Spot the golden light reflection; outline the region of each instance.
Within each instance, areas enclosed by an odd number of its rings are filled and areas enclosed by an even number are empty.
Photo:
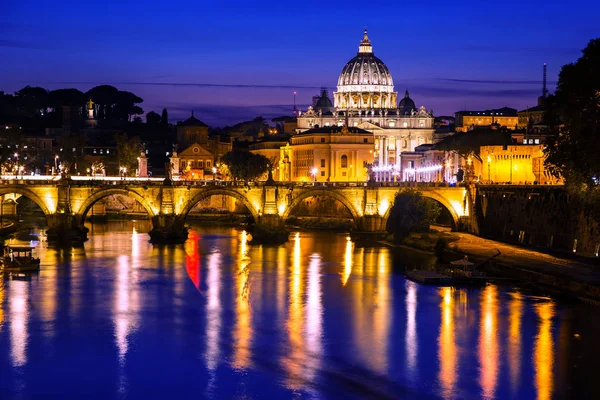
[[[9,307],[9,316],[11,347],[11,358],[14,367],[21,367],[25,365],[27,361],[26,349],[29,335],[28,331],[29,311],[29,306],[28,302],[29,294],[29,283],[24,281],[12,281],[10,287],[11,293]]]
[[[238,269],[236,272],[236,282],[237,294],[235,303],[236,305],[236,322],[234,327],[233,336],[234,343],[233,366],[240,369],[249,367],[251,363],[251,342],[252,334],[251,311],[249,302],[250,296],[250,286],[249,282],[250,274],[250,259],[248,253],[248,236],[246,231],[241,232],[238,259]]]
[[[523,296],[519,293],[511,293],[511,300],[509,304],[509,335],[508,339],[509,365],[512,389],[514,394],[518,390],[520,378],[521,358],[522,357],[521,350],[521,321],[524,307]]]
[[[220,282],[221,255],[217,248],[213,248],[213,252],[208,256],[207,288],[207,292],[206,313],[207,317],[206,350],[205,358],[207,367],[211,372],[217,368],[220,356],[219,345],[219,338],[221,326],[221,319]]]
[[[352,270],[357,279],[352,284],[353,292],[352,296],[354,303],[353,317],[355,342],[364,362],[372,369],[378,373],[387,374],[388,362],[389,330],[391,321],[390,317],[391,313],[390,308],[391,303],[389,285],[389,252],[385,249],[378,249],[371,252],[362,266],[357,262]]]
[[[552,399],[553,387],[554,346],[552,334],[552,319],[555,315],[554,304],[550,302],[540,304],[536,304],[535,309],[539,319],[538,332],[535,340],[533,362],[535,370],[535,381],[537,392],[537,398],[540,400]]]
[[[406,282],[406,288],[407,292],[406,299],[407,324],[405,341],[407,361],[406,361],[409,373],[414,380],[417,370],[418,342],[416,318],[417,306],[417,284],[414,282],[407,279]]]
[[[498,290],[496,286],[492,285],[488,285],[483,289],[481,297],[481,310],[480,333],[478,354],[480,367],[479,374],[479,381],[485,398],[494,398],[498,376],[499,348],[497,333],[498,323],[497,319],[498,315],[498,307],[497,302]]]
[[[137,295],[130,293],[135,285],[135,278],[131,276],[132,262],[125,254],[118,257],[118,268],[115,288],[116,290],[114,308],[115,339],[119,355],[119,361],[122,367],[124,366],[126,355],[128,351],[128,337],[135,326],[135,312],[137,309]]]
[[[346,243],[344,261],[344,271],[342,275],[342,284],[344,287],[347,283],[352,271],[353,257],[354,243],[352,242],[350,237],[346,237]]]
[[[454,289],[449,286],[444,288],[440,288],[441,302],[440,306],[441,310],[441,324],[438,342],[438,356],[440,368],[439,371],[439,379],[443,392],[443,397],[450,398],[454,393],[457,376],[457,349],[455,341],[454,306]]]
[[[1,333],[3,329],[4,317],[4,289],[5,291],[4,284],[4,272],[0,270],[0,333]],[[1,208],[1,204],[0,202],[0,206]]]
[[[302,362],[305,357],[302,327],[303,323],[302,306],[302,298],[303,294],[302,285],[301,248],[301,240],[298,232],[295,234],[294,241],[292,268],[289,279],[289,289],[288,318],[286,325],[288,335],[289,347],[289,351],[283,359],[283,364],[289,375],[288,386],[294,389],[302,387]]]

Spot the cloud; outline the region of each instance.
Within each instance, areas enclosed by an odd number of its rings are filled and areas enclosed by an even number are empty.
[[[58,82],[51,82],[57,84],[80,85],[96,85],[109,84],[117,86],[120,85],[134,85],[157,86],[189,87],[212,87],[235,88],[254,88],[277,89],[295,89],[299,88],[316,89],[320,89],[324,86],[299,85],[289,84],[278,84],[274,85],[266,84],[228,84],[199,82],[182,82],[184,83],[176,82],[85,82],[62,81]]]
[[[535,80],[482,80],[468,79],[446,78],[435,78],[438,80],[451,82],[464,83],[490,84],[521,84],[528,85],[530,84],[541,85],[543,81]],[[551,85],[556,84],[556,81],[549,81],[548,84]]]
[[[16,48],[27,49],[40,49],[43,48],[39,46],[32,43],[10,40],[0,39],[0,47]]]

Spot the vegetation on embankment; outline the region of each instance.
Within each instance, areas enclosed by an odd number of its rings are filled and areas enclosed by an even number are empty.
[[[353,229],[354,223],[351,219],[346,218],[324,217],[289,217],[286,222],[287,225],[308,229],[327,230],[347,232]]]

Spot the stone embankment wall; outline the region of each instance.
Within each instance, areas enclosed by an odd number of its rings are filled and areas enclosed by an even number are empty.
[[[600,205],[587,205],[580,199],[567,193],[563,187],[540,186],[534,187],[503,186],[484,186],[477,189],[475,209],[477,216],[480,235],[486,238],[573,252],[585,255],[597,255],[600,247],[600,227],[599,223]]]

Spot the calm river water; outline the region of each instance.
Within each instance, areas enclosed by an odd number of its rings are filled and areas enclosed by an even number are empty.
[[[5,276],[0,282],[0,399],[65,398],[94,399],[131,398],[208,398],[217,399],[358,398],[388,399],[423,398],[600,398],[600,308],[578,304],[564,304],[546,296],[493,285],[482,288],[447,288],[427,287],[408,281],[402,273],[406,264],[428,264],[427,256],[383,247],[359,247],[342,234],[311,232],[293,233],[290,242],[279,247],[251,246],[245,232],[230,228],[196,227],[186,245],[158,247],[148,244],[148,223],[143,221],[94,225],[85,248],[62,252],[37,246],[43,263],[40,273],[21,280]]]

